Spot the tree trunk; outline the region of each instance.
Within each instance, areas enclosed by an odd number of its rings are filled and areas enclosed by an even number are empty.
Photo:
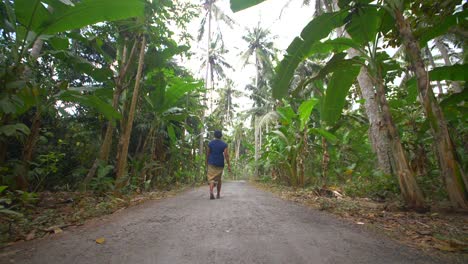
[[[41,126],[41,112],[37,109],[32,121],[30,132],[25,143],[23,147],[21,163],[16,176],[16,183],[19,190],[27,191],[29,187],[29,184],[26,177],[29,171],[29,164],[32,160],[35,147],[38,139]]]
[[[258,132],[259,134],[258,121],[258,116],[255,115],[254,118],[255,118],[254,127],[254,134],[255,154],[254,152],[255,167],[254,176],[257,177],[259,176],[258,162],[259,158],[259,137]]]
[[[327,184],[328,172],[329,156],[327,142],[325,138],[323,136],[322,139],[322,148],[323,152],[322,161],[322,182],[323,186],[326,186]]]
[[[369,136],[373,149],[377,156],[378,164],[379,169],[386,174],[391,175],[392,173],[392,167],[393,161],[390,152],[390,146],[387,128],[383,124],[383,118],[379,108],[379,104],[375,92],[372,80],[366,67],[361,67],[360,71],[357,78],[362,97],[365,101],[364,104],[365,110],[369,123]],[[359,56],[360,52],[355,49],[349,49],[348,53],[350,57]]]
[[[376,81],[377,94],[379,99],[383,118],[383,125],[387,128],[389,139],[389,141],[395,163],[395,170],[399,183],[401,192],[404,199],[409,207],[418,210],[425,210],[424,198],[415,178],[414,173],[410,167],[404,150],[399,137],[398,133],[391,115],[389,106],[385,94],[385,88],[383,84],[383,80],[379,76]]]
[[[445,118],[430,86],[428,75],[425,69],[421,55],[421,51],[418,42],[414,36],[409,24],[405,19],[402,12],[395,8],[394,10],[398,28],[408,55],[411,60],[411,63],[417,79],[417,84],[419,93],[419,97],[426,115],[429,121],[436,145],[441,174],[442,174],[445,180],[447,190],[451,202],[454,207],[458,209],[468,209],[467,192],[468,181],[456,156],[454,146],[449,133]]]
[[[117,160],[116,171],[116,188],[119,189],[126,185],[125,175],[126,169],[129,144],[135,112],[136,106],[138,99],[140,85],[142,76],[144,60],[145,51],[146,43],[146,38],[144,35],[142,38],[140,50],[138,67],[137,74],[135,80],[135,84],[127,121],[126,126],[120,141],[122,147],[119,154],[119,159]]]
[[[212,16],[212,4],[214,3],[209,3],[208,18],[207,46],[206,70],[205,81],[205,90],[204,92],[202,106],[203,106],[207,105],[207,101],[206,103],[207,98],[206,94],[209,88],[208,79],[209,79],[210,65],[210,58],[211,38]],[[204,141],[205,129],[204,125],[205,121],[205,109],[203,109],[202,112],[201,121],[201,125],[199,141],[199,156],[201,161],[203,157],[204,155]],[[199,178],[202,178],[202,166],[199,166],[199,172],[198,170]]]
[[[29,171],[29,164],[32,160],[32,156],[36,145],[40,130],[41,123],[40,108],[38,104],[31,126],[30,133],[23,147],[21,163],[16,173],[16,182],[17,186],[20,190],[27,191],[29,187],[29,184],[27,180],[27,175]],[[37,60],[43,47],[43,40],[38,38],[34,41],[30,54],[31,61],[34,62]],[[31,67],[26,66],[24,70],[24,75],[25,79],[33,79]]]
[[[105,135],[102,143],[100,149],[99,156],[95,160],[93,164],[88,173],[83,181],[82,188],[86,189],[87,186],[92,179],[95,175],[98,168],[100,162],[107,163],[109,158],[110,151],[112,146],[114,129],[115,129],[115,120],[108,120]],[[123,85],[123,81],[125,77],[129,67],[132,62],[136,49],[137,45],[137,41],[135,40],[130,54],[127,60],[127,47],[128,46],[124,45],[122,51],[122,56],[121,67],[119,71],[119,74],[116,79],[116,86],[114,90],[112,103],[112,107],[116,110],[118,110],[119,103],[120,97],[124,89]]]

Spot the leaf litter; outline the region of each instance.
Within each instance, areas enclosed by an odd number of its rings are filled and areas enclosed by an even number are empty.
[[[21,212],[23,216],[13,218],[0,215],[0,249],[13,245],[15,242],[32,240],[50,235],[57,235],[64,232],[66,228],[83,225],[86,220],[118,212],[128,207],[142,203],[148,200],[157,200],[172,196],[185,189],[188,186],[177,186],[173,190],[167,191],[156,191],[140,193],[124,194],[109,193],[99,196],[91,192],[45,192],[39,193],[39,198],[36,206],[26,208]],[[105,239],[100,243],[101,238],[97,238],[96,243],[101,244],[104,243]]]

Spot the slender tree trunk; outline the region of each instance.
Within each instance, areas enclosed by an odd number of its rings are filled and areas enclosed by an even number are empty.
[[[328,167],[330,158],[329,157],[327,142],[325,138],[323,136],[322,139],[322,148],[323,152],[322,163],[322,182],[325,187],[327,185],[328,173]]]
[[[116,184],[117,190],[125,186],[126,182],[124,178],[125,176],[128,154],[129,143],[135,112],[136,106],[138,99],[140,85],[142,76],[144,60],[145,51],[146,43],[146,38],[144,35],[142,38],[139,59],[137,74],[135,80],[135,84],[131,103],[127,121],[124,133],[121,138],[121,146],[122,146],[119,158],[117,161],[116,174]]]
[[[436,145],[441,174],[444,177],[449,197],[453,206],[458,209],[468,209],[467,192],[468,181],[456,156],[454,146],[442,110],[437,102],[429,83],[428,73],[426,72],[421,55],[421,51],[418,42],[414,36],[409,24],[404,17],[402,12],[394,7],[394,11],[399,32],[411,61],[412,66],[416,76],[417,80],[419,95],[426,116],[429,121]]]
[[[19,190],[27,191],[29,187],[29,183],[26,177],[29,171],[29,163],[33,160],[33,155],[39,136],[41,125],[41,113],[39,109],[36,109],[36,112],[32,120],[32,123],[30,128],[30,132],[23,147],[21,164],[18,170],[16,177],[16,183]]]
[[[304,129],[301,138],[303,142],[302,143],[301,153],[299,155],[299,161],[300,177],[300,181],[301,187],[304,187],[305,185],[305,164],[304,159],[305,161],[308,147],[308,142],[307,138],[308,132],[307,134],[307,129]]]
[[[212,14],[212,4],[214,3],[209,3],[208,18],[207,46],[206,70],[205,81],[205,88],[202,105],[204,106],[208,103],[206,101],[207,97],[206,94],[209,88],[208,80],[209,78],[210,66],[210,50],[211,46]],[[202,110],[201,122],[201,126],[199,142],[199,153],[200,161],[205,155],[204,149],[205,121],[205,109]],[[200,179],[202,176],[202,166],[199,166],[199,172],[198,172]]]
[[[259,175],[258,161],[259,159],[259,139],[258,116],[255,115],[254,118],[255,118],[254,127],[254,137],[255,151],[254,155],[255,165],[255,169],[254,173],[255,177],[258,177]]]
[[[27,179],[27,175],[29,171],[29,163],[32,161],[34,149],[36,145],[38,138],[40,130],[41,124],[41,112],[40,107],[38,104],[35,114],[33,118],[32,123],[28,137],[23,147],[21,163],[16,173],[16,183],[18,188],[24,191],[27,191],[29,187],[29,183]],[[38,38],[35,41],[32,47],[30,54],[31,61],[34,62],[37,60],[43,47],[43,40]],[[24,70],[24,77],[27,79],[33,79],[31,67],[26,66]]]
[[[112,146],[114,129],[115,129],[115,120],[108,120],[105,135],[102,143],[100,149],[99,156],[94,160],[93,164],[88,173],[83,181],[82,188],[86,189],[87,186],[92,179],[95,175],[98,168],[100,162],[107,163],[109,158],[110,151]],[[121,67],[118,75],[115,80],[116,84],[113,94],[112,107],[117,111],[118,109],[120,97],[124,89],[123,85],[124,79],[128,70],[129,66],[132,64],[138,41],[135,40],[132,48],[128,57],[127,56],[127,47],[128,46],[124,45],[122,51],[122,56]]]

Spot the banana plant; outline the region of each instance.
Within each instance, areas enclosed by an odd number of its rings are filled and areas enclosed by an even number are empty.
[[[270,133],[269,138],[274,137],[275,140],[266,140],[269,142],[267,155],[274,155],[276,159],[280,158],[280,163],[284,165],[288,170],[290,177],[290,184],[293,186],[304,186],[305,182],[305,175],[304,161],[305,161],[309,135],[314,135],[322,137],[326,140],[336,144],[337,138],[323,127],[311,127],[311,114],[315,106],[319,104],[323,104],[323,99],[312,98],[301,103],[296,112],[291,105],[287,104],[282,107],[278,107],[272,115],[280,122],[277,128]],[[278,145],[272,145],[272,142],[276,142]],[[272,154],[268,152],[273,151]]]

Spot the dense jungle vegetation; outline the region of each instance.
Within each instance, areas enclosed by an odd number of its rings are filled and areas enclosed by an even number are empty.
[[[224,56],[226,52],[220,27],[237,27],[230,10],[221,10],[216,0],[191,1],[137,0],[3,0],[0,5],[0,218],[8,222],[15,221],[35,204],[41,192],[89,192],[97,196],[150,191],[185,184],[202,183],[205,179],[205,150],[214,130],[222,127],[231,153],[234,173],[225,177],[260,180],[296,187],[335,190],[350,197],[367,197],[379,200],[399,199],[411,210],[426,211],[434,204],[447,202],[453,210],[468,210],[468,156],[467,95],[467,1],[414,0],[342,0],[304,1],[304,7],[314,11],[314,17],[285,50],[279,50],[270,31],[260,25],[245,30],[243,39],[249,47],[240,54],[247,65],[255,65],[255,75],[247,87],[238,87],[227,73],[236,70]],[[197,39],[208,43],[199,62],[206,77],[202,78],[184,66],[193,56],[193,44]],[[230,0],[232,11],[237,12],[264,1]],[[242,92],[250,97],[250,110],[237,111]],[[187,26],[192,20],[201,18],[200,32],[190,32]]]

